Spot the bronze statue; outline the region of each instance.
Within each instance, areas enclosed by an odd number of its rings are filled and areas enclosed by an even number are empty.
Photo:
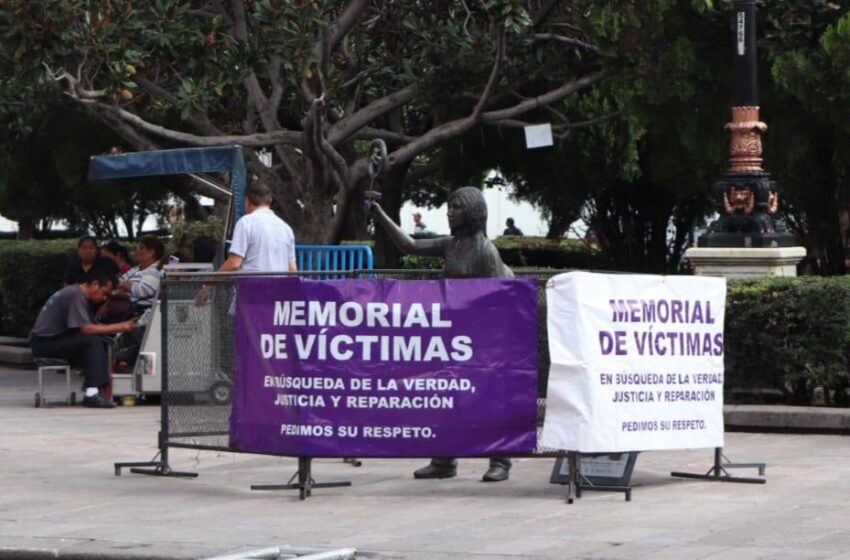
[[[486,236],[487,208],[483,195],[475,187],[464,187],[452,192],[448,199],[448,218],[451,235],[432,239],[413,239],[391,220],[376,202],[371,205],[376,223],[386,230],[396,246],[406,254],[443,257],[445,261],[444,274],[446,278],[514,278],[513,272],[502,261],[497,249]],[[415,471],[414,478],[450,478],[456,476],[457,461],[453,458],[434,458],[429,465]],[[508,480],[511,461],[506,457],[490,457],[490,467],[481,480],[489,482]]]

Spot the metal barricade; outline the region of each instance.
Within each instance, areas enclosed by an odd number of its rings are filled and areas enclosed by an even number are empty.
[[[162,285],[160,301],[162,306],[162,423],[159,460],[142,463],[115,463],[116,475],[126,466],[136,473],[176,476],[196,476],[191,473],[173,473],[168,464],[168,448],[184,448],[231,452],[229,437],[234,356],[234,322],[235,298],[234,279],[241,276],[296,276],[304,278],[327,280],[327,271],[314,271],[284,274],[244,273],[190,273],[168,275]],[[538,426],[542,426],[545,410],[545,394],[549,365],[546,325],[546,281],[563,270],[518,271],[517,278],[536,278],[538,282]],[[361,278],[409,280],[442,280],[442,270],[363,270],[337,271],[329,281]],[[531,455],[542,456],[565,456],[561,451],[539,448]],[[139,467],[155,467],[152,471]]]
[[[161,300],[163,308],[163,394],[162,398],[164,443],[171,447],[229,451],[228,442],[234,355],[233,317],[235,304],[234,278],[246,274],[221,274],[190,273],[169,275],[163,283]],[[539,422],[542,423],[549,362],[546,340],[546,325],[545,282],[558,271],[525,271],[516,275],[525,278],[531,277],[539,279],[538,304],[539,319],[538,372]],[[401,270],[355,270],[338,273],[336,280],[359,278],[414,280],[442,280],[442,270]],[[291,274],[252,274],[259,276],[296,276],[312,279],[324,279],[325,273],[316,271]]]
[[[296,252],[297,263],[299,271],[318,272],[327,272],[336,273],[359,270],[370,270],[374,267],[372,248],[367,245],[296,245]],[[345,274],[326,274],[321,277],[327,279],[345,277]]]

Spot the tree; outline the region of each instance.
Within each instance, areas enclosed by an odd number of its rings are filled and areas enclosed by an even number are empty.
[[[37,223],[62,221],[72,230],[93,232],[100,237],[118,237],[119,221],[131,238],[150,215],[162,215],[171,186],[168,181],[148,179],[131,183],[102,182],[90,184],[86,180],[88,157],[93,154],[103,153],[122,141],[110,129],[92,120],[75,105],[66,100],[59,99],[46,104],[36,119],[29,120],[27,129],[14,134],[9,126],[0,128],[0,207],[0,212],[19,223],[19,233],[22,238],[33,237]]]
[[[500,138],[492,133],[466,136],[456,153],[473,154],[471,159],[499,169],[516,188],[516,196],[537,206],[550,221],[549,237],[561,237],[572,222],[581,216],[595,229],[601,245],[617,269],[655,272],[675,269],[694,225],[708,209],[710,184],[722,173],[727,142],[721,125],[729,119],[728,32],[719,20],[707,19],[695,6],[674,2],[616,2],[583,4],[585,39],[607,78],[552,107],[532,114],[533,120],[553,122],[557,145],[543,150],[526,151],[518,139]],[[473,176],[479,169],[467,169],[467,176]]]
[[[569,1],[520,0],[233,0],[228,4],[214,0],[132,2],[116,0],[88,1],[7,0],[0,9],[0,60],[26,87],[16,93],[20,98],[56,84],[138,149],[191,145],[240,144],[247,147],[248,169],[271,185],[277,211],[296,228],[300,241],[336,242],[364,227],[358,195],[368,188],[368,142],[379,137],[387,142],[391,151],[380,186],[395,218],[405,189],[430,173],[428,166],[440,157],[440,147],[480,126],[502,126],[534,109],[555,103],[603,79],[579,27],[580,12]],[[254,149],[271,148],[275,159],[270,169],[259,162]]]
[[[828,2],[787,1],[770,12],[766,27],[767,43],[766,55],[772,86],[769,101],[775,108],[770,115],[773,126],[767,150],[767,163],[780,181],[786,196],[786,213],[795,231],[821,260],[825,273],[845,273],[845,254],[849,243],[847,220],[850,213],[850,162],[847,155],[850,150],[850,76],[846,73],[850,59],[850,9]]]

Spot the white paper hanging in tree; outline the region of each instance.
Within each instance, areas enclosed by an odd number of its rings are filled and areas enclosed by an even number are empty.
[[[553,146],[552,128],[550,123],[544,123],[546,124],[534,125],[524,127],[527,149],[532,149]]]

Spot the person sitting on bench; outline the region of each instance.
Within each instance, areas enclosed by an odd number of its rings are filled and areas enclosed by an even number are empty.
[[[139,315],[151,307],[158,294],[162,273],[163,260],[165,253],[165,247],[163,243],[158,237],[151,235],[146,235],[139,238],[138,243],[134,256],[138,264],[120,277],[120,281],[116,289],[116,293],[128,295],[135,308],[133,315]]]
[[[67,267],[64,278],[64,283],[66,286],[78,284],[87,281],[91,275],[101,271],[111,275],[116,275],[119,269],[115,262],[105,257],[100,256],[96,238],[87,235],[80,238],[77,244],[77,252]]]
[[[106,343],[102,336],[131,331],[135,328],[136,320],[130,320],[108,325],[95,324],[91,312],[91,304],[102,304],[115,286],[115,277],[95,271],[86,282],[64,287],[50,297],[41,310],[30,333],[30,342],[34,358],[66,359],[73,365],[81,367],[84,378],[84,406],[96,408],[114,408],[114,403],[100,395],[99,388],[110,383]]]

